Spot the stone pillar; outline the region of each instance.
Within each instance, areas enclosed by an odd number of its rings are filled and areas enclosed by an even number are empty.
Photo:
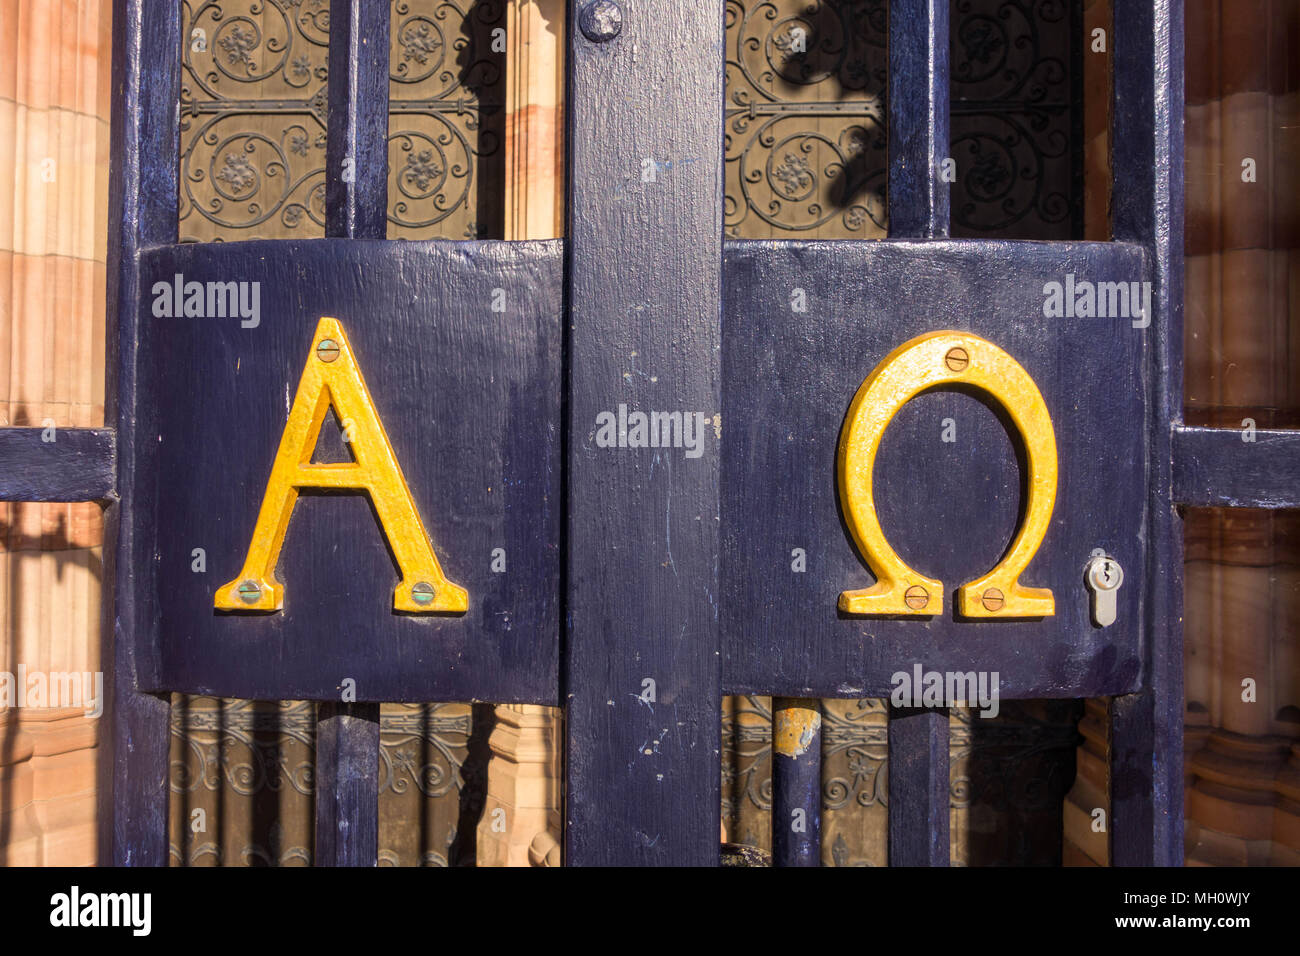
[[[497,705],[495,726],[488,741],[492,754],[488,769],[488,785],[483,815],[478,826],[477,864],[483,866],[559,865],[559,838],[562,831],[561,811],[560,736],[562,721],[557,710],[536,705]]]
[[[563,119],[565,3],[561,0],[511,0],[507,13],[505,229],[506,239],[554,239],[563,235],[564,157]]]
[[[106,260],[111,38],[109,0],[0,0],[0,199],[0,426],[53,427],[50,437],[57,441],[58,428],[102,426],[104,414]],[[16,676],[21,664],[30,673],[97,671],[102,552],[102,517],[95,504],[0,503],[0,670]],[[66,711],[29,705],[22,686],[17,706],[0,714],[0,861],[70,865],[94,863],[93,756],[95,729],[79,706]]]
[[[34,777],[31,761],[34,749],[30,734],[24,734],[18,724],[18,709],[4,707],[0,712],[0,866],[31,866],[40,864],[41,828],[33,805]]]
[[[1189,423],[1236,429],[1300,426],[1300,391],[1296,380],[1300,310],[1295,304],[1298,201],[1294,156],[1300,140],[1296,127],[1300,88],[1294,74],[1295,7],[1263,0],[1216,0],[1187,5],[1187,162],[1186,417]],[[1300,729],[1300,684],[1294,640],[1300,607],[1300,551],[1294,514],[1225,509],[1189,511],[1186,524],[1185,632],[1187,792],[1187,861],[1189,865],[1295,864],[1300,858],[1300,805],[1295,800]]]
[[[1110,823],[1108,729],[1108,701],[1105,697],[1085,700],[1085,713],[1077,728],[1085,741],[1076,749],[1076,773],[1074,785],[1066,797],[1063,810],[1064,833],[1062,863],[1067,866],[1109,866],[1109,827]]]

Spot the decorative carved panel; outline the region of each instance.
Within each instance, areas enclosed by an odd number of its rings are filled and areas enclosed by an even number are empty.
[[[506,0],[441,0],[393,0],[390,21],[388,238],[503,238],[505,21]]]
[[[950,15],[951,154],[957,165],[951,196],[952,234],[956,236],[1059,240],[1082,237],[1083,166],[1082,117],[1082,14],[1080,0],[951,0]]]
[[[887,163],[885,117],[887,2],[878,0],[726,0],[725,147],[725,233],[734,238],[881,238],[886,233],[885,188]]]
[[[1061,859],[1063,800],[1074,780],[1074,749],[1081,739],[1075,727],[1083,709],[1078,701],[1003,701],[999,717],[984,719],[965,707],[950,712],[950,798],[953,865],[1058,865]],[[885,866],[888,859],[888,735],[886,702],[874,699],[836,700],[822,700],[822,864],[828,866]],[[748,696],[723,699],[723,815],[728,841],[771,850],[771,699]]]
[[[179,229],[182,241],[213,241],[230,239],[323,237],[324,233],[324,179],[329,7],[327,0],[183,0],[182,11],[181,151]]]
[[[170,844],[172,865],[310,865],[314,843],[314,763],[316,708],[312,702],[296,701],[275,703],[174,696],[172,714]],[[491,707],[462,704],[384,704],[381,709],[381,742],[379,764],[380,865],[471,865],[474,858],[474,826],[483,804],[487,733],[491,725]]]
[[[323,237],[329,0],[183,0],[180,235],[183,241]],[[391,0],[390,100],[388,214],[390,238],[499,238],[503,236],[505,0]]]

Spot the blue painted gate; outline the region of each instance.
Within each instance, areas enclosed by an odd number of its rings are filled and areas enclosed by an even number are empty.
[[[330,41],[326,240],[190,245],[177,244],[179,5],[121,0],[115,5],[109,423],[41,448],[37,430],[3,429],[4,499],[106,501],[113,599],[104,618],[110,707],[101,739],[102,861],[165,866],[169,692],[319,700],[317,863],[374,864],[379,701],[485,700],[561,704],[566,712],[565,854],[568,864],[716,864],[719,860],[719,711],[723,693],[774,694],[780,720],[796,719],[802,698],[889,696],[900,672],[992,674],[1002,698],[1111,696],[1112,859],[1119,865],[1182,862],[1181,504],[1295,507],[1298,444],[1289,433],[1259,433],[1256,443],[1181,425],[1182,2],[1118,3],[1114,21],[1113,242],[949,241],[948,185],[940,174],[948,143],[947,0],[893,0],[890,14],[889,239],[878,243],[722,241],[723,4],[655,0],[576,2],[569,17],[567,238],[551,242],[385,241],[388,4],[334,0]],[[927,389],[896,414],[875,458],[875,509],[896,551],[948,590],[920,600],[926,612],[866,617],[840,609],[840,594],[873,583],[843,508],[837,450],[857,388],[900,344],[941,328],[975,334],[1012,356],[1035,382],[1053,422],[1059,474],[1053,515],[1023,583],[1054,592],[1055,613],[1013,618],[956,612],[952,589],[996,564],[1016,532],[1032,475],[1010,409],[964,387]],[[278,612],[215,610],[212,583],[239,573],[296,385],[322,315],[340,321],[445,575],[470,593],[464,614],[394,612],[395,559],[364,495],[305,494],[294,509],[277,573],[287,593]],[[890,863],[948,863],[947,699],[890,710]],[[774,764],[776,863],[817,863],[817,748],[800,760],[793,749]],[[1150,283],[1150,311],[1136,321],[1048,315],[1045,287],[1068,282]],[[259,321],[158,315],[155,290],[174,282],[258,283]],[[1124,567],[1113,624],[1097,624],[1084,574],[1097,550]],[[683,424],[683,441],[638,441],[637,416]],[[191,574],[192,548],[204,547],[212,574]],[[937,437],[948,422],[962,437],[956,457]]]

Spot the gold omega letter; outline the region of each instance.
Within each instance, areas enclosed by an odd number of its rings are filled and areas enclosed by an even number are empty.
[[[856,545],[878,581],[867,589],[842,591],[837,605],[844,612],[857,615],[934,615],[942,611],[943,583],[919,574],[903,562],[886,540],[874,505],[872,477],[876,454],[886,427],[903,405],[924,389],[961,382],[990,394],[1003,406],[1017,427],[1026,449],[1030,474],[1025,519],[1008,553],[990,572],[958,589],[958,613],[979,619],[1053,616],[1054,600],[1051,589],[1023,587],[1018,578],[1032,560],[1047,531],[1054,506],[1058,471],[1057,454],[1052,423],[1040,392],[1024,368],[999,347],[971,333],[939,330],[913,339],[894,349],[863,382],[850,406],[838,447],[839,494]]]

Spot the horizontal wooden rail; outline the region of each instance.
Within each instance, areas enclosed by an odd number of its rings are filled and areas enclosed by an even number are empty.
[[[1193,506],[1259,508],[1278,509],[1300,507],[1300,431],[1227,428],[1179,427],[1173,431],[1173,498],[1176,503]]]
[[[62,502],[94,501],[110,496],[115,489],[116,445],[114,430],[102,428],[65,428],[53,427],[0,428],[0,501]]]

